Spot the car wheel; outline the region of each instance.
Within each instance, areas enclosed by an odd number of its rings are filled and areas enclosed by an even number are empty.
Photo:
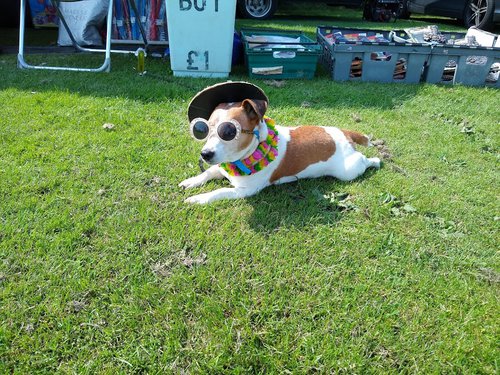
[[[403,0],[400,6],[399,18],[402,19],[409,19],[411,14],[409,11],[408,6],[408,0]]]
[[[384,6],[384,4],[380,4],[375,0],[368,0],[364,2],[363,18],[369,21],[380,22],[387,22],[391,19],[393,14],[392,10]]]
[[[468,27],[474,26],[480,29],[487,29],[491,27],[493,23],[492,21],[494,6],[494,0],[469,0],[465,9],[464,22],[465,26]]]
[[[271,17],[275,12],[278,6],[278,0],[238,0],[238,10],[242,17],[246,18],[255,19],[267,19]]]

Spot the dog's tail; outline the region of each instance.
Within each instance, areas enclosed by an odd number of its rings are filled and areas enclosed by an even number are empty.
[[[347,139],[352,145],[356,144],[364,146],[372,146],[372,145],[368,136],[358,132],[344,129],[341,129]]]

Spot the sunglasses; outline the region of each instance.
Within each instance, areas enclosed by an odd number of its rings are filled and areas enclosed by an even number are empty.
[[[222,122],[216,125],[216,133],[219,138],[223,141],[228,142],[233,140],[238,139],[241,134],[253,134],[257,135],[256,131],[246,130],[241,127],[240,123],[236,120],[232,119],[232,120]],[[201,141],[205,140],[208,136],[210,132],[210,128],[207,120],[200,118],[196,118],[191,121],[190,126],[191,134],[195,140]]]

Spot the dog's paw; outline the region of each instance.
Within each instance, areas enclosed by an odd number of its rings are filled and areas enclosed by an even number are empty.
[[[178,186],[183,188],[186,189],[194,188],[199,186],[203,185],[205,181],[204,180],[203,178],[199,176],[195,176],[187,179],[181,182]]]
[[[207,194],[201,194],[193,196],[187,198],[184,202],[186,203],[193,204],[206,204],[210,202],[209,195]]]
[[[368,158],[368,160],[370,164],[369,166],[374,168],[379,169],[381,165],[381,162],[379,158],[378,157],[374,157],[372,158]]]

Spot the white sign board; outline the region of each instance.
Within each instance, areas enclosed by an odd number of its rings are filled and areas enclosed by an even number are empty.
[[[227,77],[231,70],[231,66],[236,5],[236,0],[166,0],[166,6],[168,33],[171,61],[171,67],[175,76],[215,77],[220,78]]]

